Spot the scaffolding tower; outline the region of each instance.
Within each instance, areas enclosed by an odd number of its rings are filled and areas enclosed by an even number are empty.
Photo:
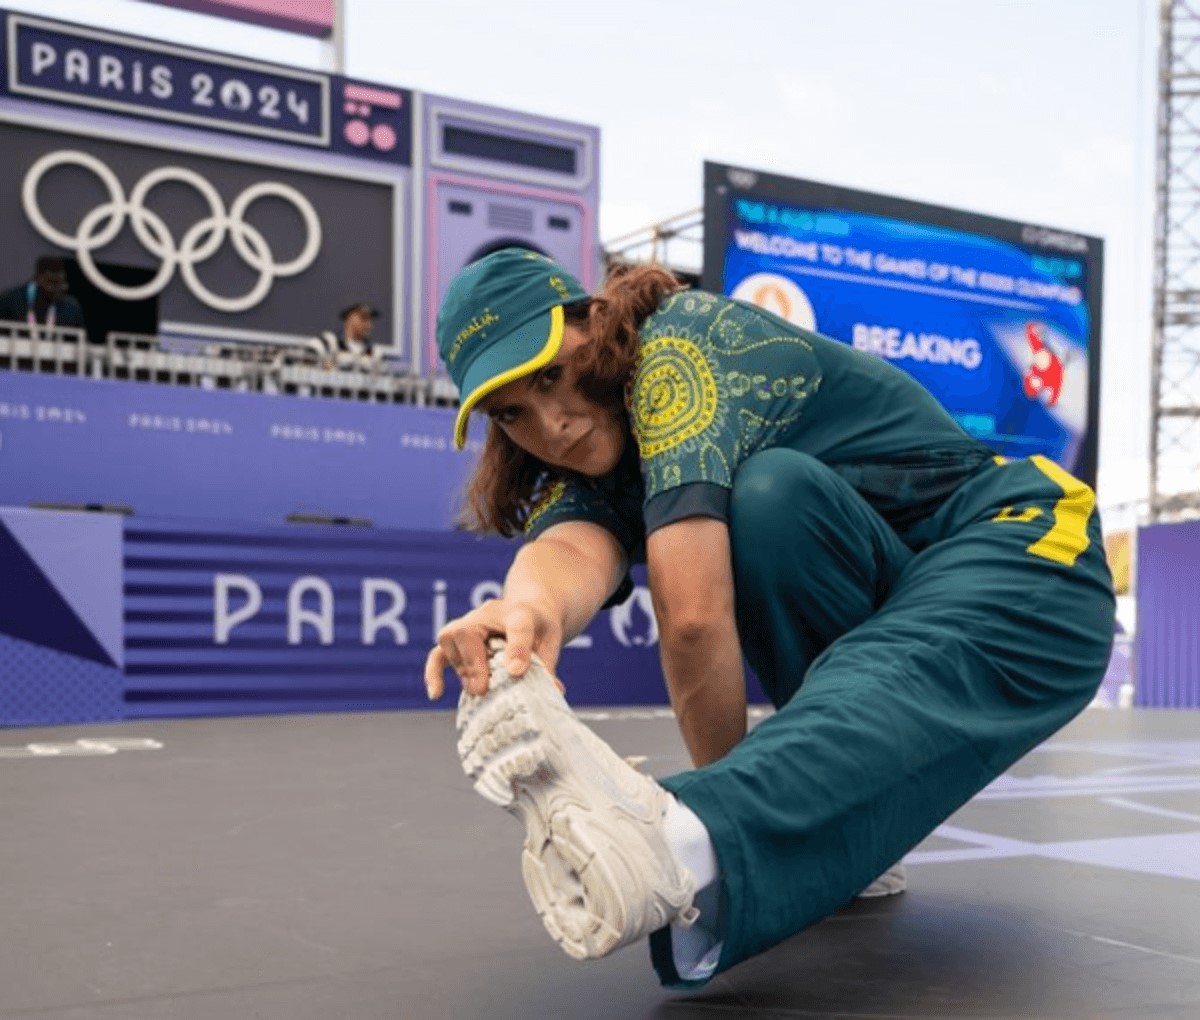
[[[1150,435],[1151,439],[1150,518],[1157,521],[1200,515],[1200,4],[1195,0],[1160,0],[1155,246],[1154,323]]]

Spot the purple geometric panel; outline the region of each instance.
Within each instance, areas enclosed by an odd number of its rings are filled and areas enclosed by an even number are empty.
[[[595,127],[424,93],[422,122],[414,127],[427,142],[413,168],[425,183],[423,250],[418,257],[421,300],[424,307],[414,348],[423,351],[423,369],[432,375],[442,371],[434,339],[437,310],[453,276],[468,263],[500,247],[517,245],[548,255],[579,279],[586,290],[596,289],[600,266],[597,224],[599,197],[599,130]]]
[[[0,524],[0,594],[0,631],[18,639],[64,652],[106,665],[115,665],[112,657],[8,529]]]
[[[123,678],[120,669],[0,634],[0,727],[58,725],[83,722],[120,720],[124,717]]]
[[[122,518],[112,514],[58,512],[10,508],[0,510],[0,520],[104,649],[113,663],[120,665],[123,660],[123,624],[121,608]]]
[[[1133,657],[1134,641],[1130,635],[1123,633],[1118,623],[1108,667],[1096,695],[1096,702],[1105,707],[1116,707],[1122,704],[1123,690],[1134,684],[1134,664]]]
[[[1181,523],[1153,525],[1139,531],[1137,542],[1138,661],[1136,704],[1150,707],[1200,707],[1200,608],[1200,520]]]

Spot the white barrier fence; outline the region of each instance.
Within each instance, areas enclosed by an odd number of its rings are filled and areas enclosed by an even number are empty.
[[[445,379],[420,377],[382,355],[329,355],[304,342],[227,341],[219,343],[195,341],[186,349],[165,347],[160,336],[111,331],[103,344],[91,344],[82,329],[0,321],[0,370],[21,371],[217,389],[374,402],[424,405],[454,405],[458,395]]]

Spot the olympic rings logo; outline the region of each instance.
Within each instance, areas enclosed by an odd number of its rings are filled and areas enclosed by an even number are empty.
[[[314,263],[322,241],[321,223],[313,206],[298,190],[281,182],[267,181],[250,185],[235,199],[228,211],[215,187],[199,173],[181,166],[165,166],[149,171],[135,185],[127,198],[117,175],[98,158],[79,150],[59,150],[37,159],[24,178],[22,193],[24,208],[31,223],[45,239],[74,252],[84,274],[97,287],[115,298],[136,301],[160,293],[170,282],[177,268],[193,296],[211,308],[228,313],[242,312],[263,301],[277,278],[297,275]],[[73,235],[62,231],[49,222],[40,208],[37,191],[46,172],[63,165],[80,167],[94,173],[108,191],[109,200],[95,207],[82,218]],[[289,261],[278,263],[263,233],[243,219],[252,203],[269,195],[291,202],[305,222],[306,241],[301,253]],[[121,231],[128,219],[139,242],[162,263],[149,282],[138,286],[125,286],[107,279],[96,265],[92,254],[112,241]],[[146,200],[155,187],[167,182],[179,182],[193,187],[208,205],[210,215],[191,226],[177,243],[163,219],[146,206]],[[196,266],[216,253],[228,235],[241,259],[260,276],[248,293],[232,298],[213,294],[197,276]]]

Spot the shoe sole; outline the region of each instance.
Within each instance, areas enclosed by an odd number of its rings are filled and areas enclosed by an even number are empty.
[[[485,698],[462,697],[459,710],[459,754],[464,770],[481,796],[513,813],[527,828],[521,871],[527,891],[548,933],[570,957],[581,960],[604,956],[620,946],[628,919],[618,877],[607,862],[621,862],[623,857],[588,805],[571,796],[569,779],[560,791],[551,789],[564,778],[555,765],[555,742],[549,733],[553,723],[544,693],[533,686],[550,687],[556,698],[561,698],[545,671],[535,664],[525,676],[515,682],[499,671],[492,674],[492,692]]]
[[[883,873],[855,897],[859,899],[868,899],[889,897],[905,892],[907,887],[906,870],[903,863],[897,863]]]

